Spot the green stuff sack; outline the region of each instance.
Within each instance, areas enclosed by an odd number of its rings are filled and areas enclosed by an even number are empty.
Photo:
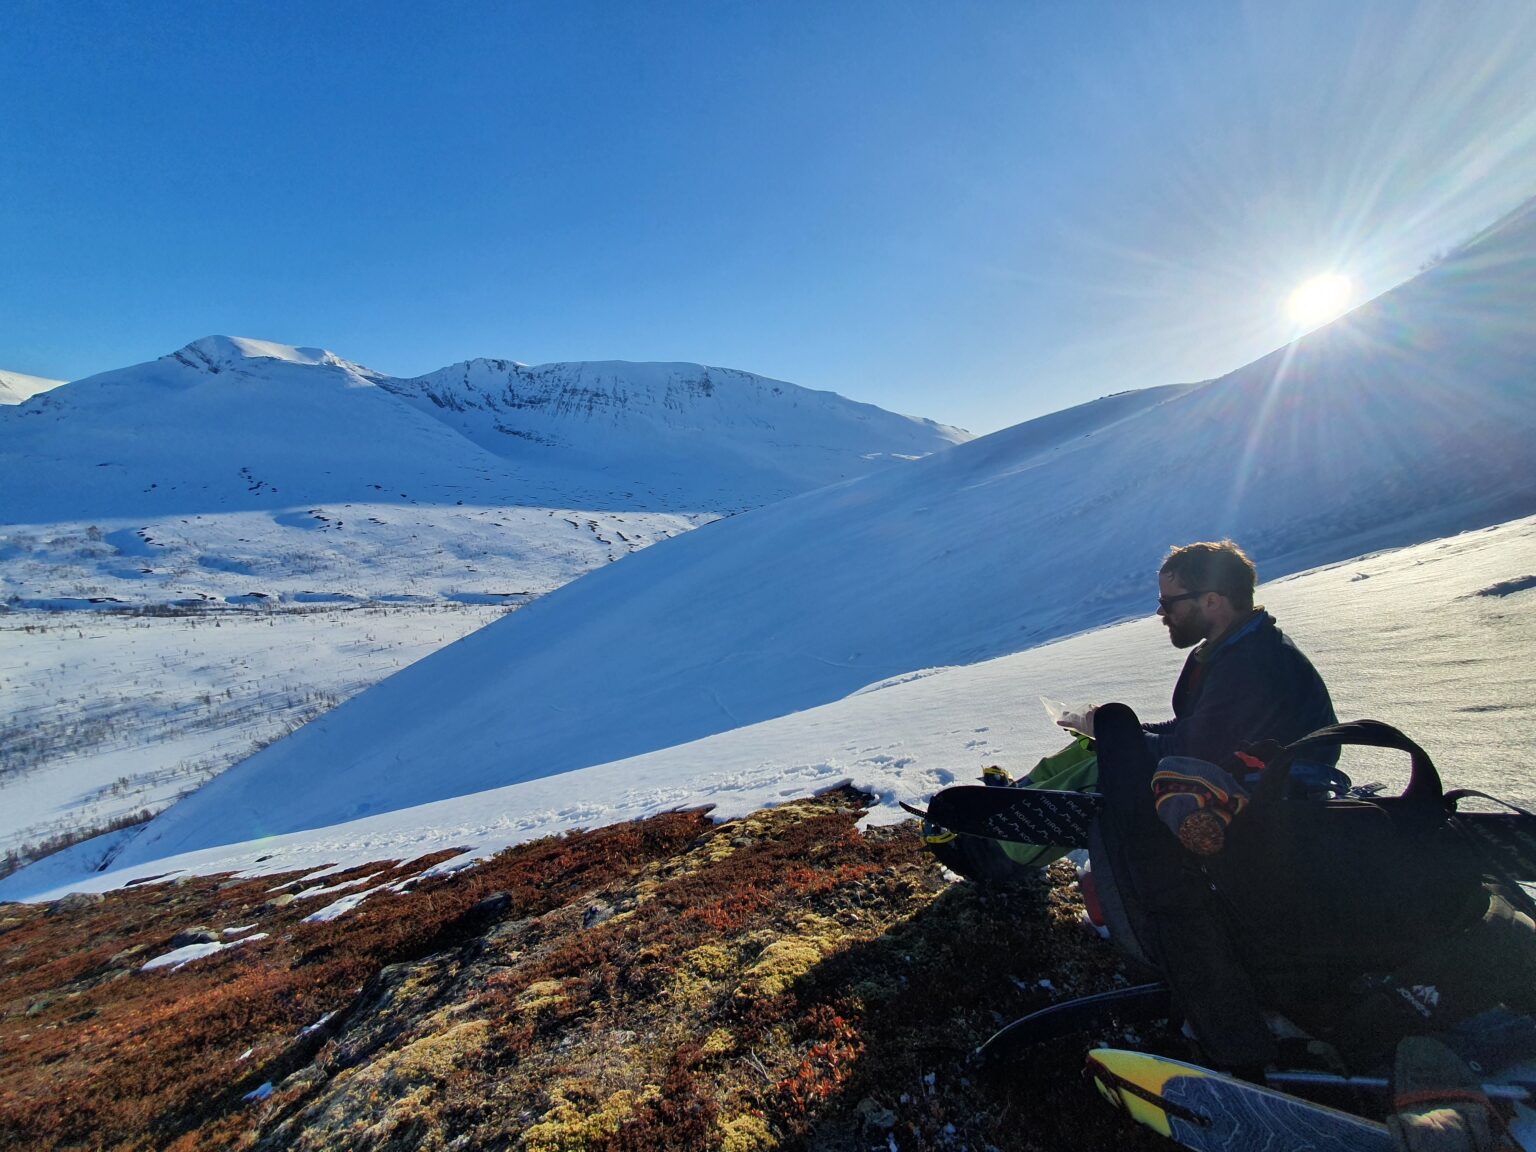
[[[1098,771],[1097,756],[1089,737],[1077,735],[1065,748],[1040,760],[1028,774],[1012,787],[1067,791],[1093,791],[1097,783]],[[999,841],[998,846],[1008,858],[1018,864],[1034,867],[1043,867],[1065,856],[1071,849],[1048,845],[1039,845]]]
[[[1087,736],[1077,735],[1064,749],[1040,760],[1036,765],[1016,786],[1053,790],[1092,791],[1097,782],[1098,764],[1092,742]]]

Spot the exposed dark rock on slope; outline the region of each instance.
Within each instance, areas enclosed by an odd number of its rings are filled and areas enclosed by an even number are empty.
[[[428,861],[362,867],[322,881],[419,879],[327,924],[303,922],[325,898],[291,898],[309,885],[296,876],[147,883],[107,896],[0,910],[0,1145],[22,1147],[567,1150],[836,1148],[975,1149],[1153,1148],[1157,1144],[1094,1100],[1078,1074],[1086,1040],[1043,1050],[1003,1073],[978,1068],[970,1053],[1001,1021],[1069,994],[1106,988],[1123,978],[1112,950],[1080,926],[1066,866],[1033,884],[990,894],[946,882],[908,826],[856,832],[861,797],[842,791],[715,827],[699,813],[679,813],[520,847],[453,877],[420,876]],[[139,971],[185,930],[240,926],[269,936],[174,970]]]

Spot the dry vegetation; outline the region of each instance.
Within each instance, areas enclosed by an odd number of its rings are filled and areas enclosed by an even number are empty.
[[[1053,1149],[1162,1147],[1097,1100],[1079,1074],[1088,1037],[1037,1050],[1007,1069],[981,1068],[971,1053],[1001,1022],[1070,994],[1105,989],[1123,978],[1112,950],[1080,926],[1067,865],[1033,883],[989,891],[947,882],[908,826],[858,833],[861,796],[842,791],[718,826],[690,812],[524,845],[454,876],[423,876],[404,892],[379,892],[333,923],[303,923],[318,902],[291,897],[306,886],[297,876],[145,883],[100,899],[75,896],[50,906],[0,906],[0,1147],[38,1148],[500,1149],[553,1152],[587,1149]],[[251,925],[269,937],[172,970],[139,971],[184,930]],[[430,861],[359,868],[325,880],[326,885],[385,871],[370,883],[419,875]]]

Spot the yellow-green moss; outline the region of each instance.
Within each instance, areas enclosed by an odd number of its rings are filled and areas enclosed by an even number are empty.
[[[528,1013],[536,1013],[542,1009],[560,1004],[566,999],[562,982],[558,980],[542,980],[529,985],[518,997],[516,1002],[519,1009]]]
[[[490,1023],[481,1019],[467,1021],[425,1036],[378,1060],[374,1066],[385,1071],[395,1082],[415,1083],[425,1080],[442,1081],[454,1070],[480,1054],[489,1045]]]
[[[706,1036],[701,1045],[701,1053],[711,1056],[723,1055],[735,1050],[737,1043],[735,1036],[731,1031],[725,1028],[715,1028]]]
[[[847,935],[846,931],[834,921],[817,915],[806,915],[796,926],[796,933],[768,943],[745,973],[745,978],[737,992],[738,996],[775,996],[785,991],[840,945]]]
[[[765,1119],[755,1114],[743,1114],[721,1121],[718,1126],[720,1133],[719,1147],[721,1152],[767,1152],[778,1147],[778,1143]]]
[[[555,1094],[556,1103],[537,1124],[531,1125],[524,1134],[524,1152],[583,1152],[595,1142],[607,1140],[616,1134],[621,1124],[633,1115],[636,1107],[644,1098],[629,1090],[615,1092],[596,1108],[576,1104],[563,1097],[557,1090]]]
[[[335,1080],[339,1090],[319,1113],[311,1113],[307,1120],[314,1134],[304,1133],[292,1146],[305,1148],[329,1146],[329,1138],[319,1133],[349,1130],[363,1146],[386,1146],[398,1132],[419,1128],[431,1133],[440,1125],[445,1088],[457,1072],[480,1058],[489,1042],[490,1026],[486,1020],[473,1020],[420,1037],[396,1051],[383,1053],[370,1064],[345,1072]],[[442,1146],[440,1137],[415,1138],[413,1144],[429,1151]],[[294,1085],[295,1098],[314,1087],[315,1077]]]
[[[679,970],[671,974],[668,989],[668,995],[674,1006],[697,1009],[703,1005],[714,995],[715,985],[712,981],[697,976],[687,971]]]
[[[699,975],[709,977],[719,977],[728,973],[734,965],[735,957],[731,950],[713,943],[694,948],[683,956],[683,964]]]

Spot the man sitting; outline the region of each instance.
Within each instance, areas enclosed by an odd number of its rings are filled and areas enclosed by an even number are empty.
[[[1099,763],[1098,787],[1104,796],[1094,862],[1111,872],[1124,895],[1123,908],[1136,943],[1164,974],[1208,1057],[1223,1066],[1252,1072],[1273,1060],[1275,1049],[1250,980],[1233,951],[1197,858],[1184,851],[1156,813],[1151,783],[1161,758],[1189,756],[1230,769],[1239,781],[1250,768],[1237,754],[1265,741],[1290,742],[1336,721],[1328,691],[1312,664],[1253,599],[1257,573],[1248,557],[1231,541],[1189,544],[1170,552],[1159,573],[1158,611],[1176,648],[1193,648],[1174,690],[1172,720],[1145,725],[1122,703],[1093,708],[1078,726],[1095,740]]]

